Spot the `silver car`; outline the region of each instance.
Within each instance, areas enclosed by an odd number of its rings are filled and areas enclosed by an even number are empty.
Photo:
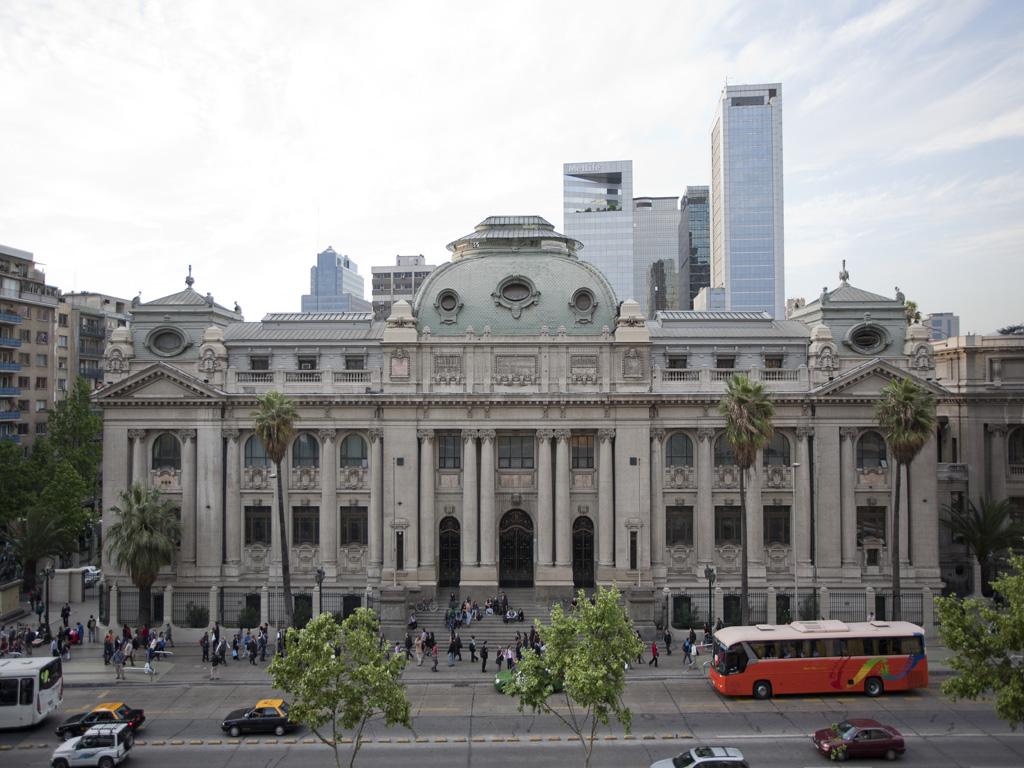
[[[102,571],[95,566],[86,566],[83,571],[83,579],[85,587],[91,587],[98,583],[102,577]]]
[[[75,768],[82,766],[105,768],[112,768],[126,760],[135,740],[131,728],[127,723],[98,725],[91,727],[81,736],[65,740],[53,753],[50,764],[53,768]]]
[[[707,746],[693,748],[674,757],[660,760],[652,764],[650,768],[748,768],[741,751],[733,747]]]

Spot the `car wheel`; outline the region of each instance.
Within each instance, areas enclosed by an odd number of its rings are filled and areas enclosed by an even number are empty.
[[[69,768],[69,763],[65,760],[59,758],[54,760],[52,764],[54,768]]]
[[[884,689],[882,681],[876,677],[870,677],[865,683],[865,693],[870,697],[876,697],[882,694]]]
[[[770,683],[766,681],[757,681],[753,687],[753,695],[755,699],[765,700],[771,698],[772,694],[772,687]]]
[[[285,728],[281,725],[277,725],[274,730],[275,735],[279,737],[283,736],[285,733]]]
[[[100,759],[98,764],[99,768],[114,768],[114,762],[112,758],[108,756],[104,756],[100,758]]]
[[[890,749],[885,752],[885,760],[892,761],[896,759],[898,755],[894,749]]]
[[[233,738],[239,737],[240,733],[240,729],[236,726],[231,726],[229,730],[229,735]]]

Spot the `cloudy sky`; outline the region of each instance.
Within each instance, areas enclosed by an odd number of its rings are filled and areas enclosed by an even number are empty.
[[[3,0],[0,11],[0,243],[34,252],[55,286],[153,299],[178,290],[191,263],[201,292],[242,305],[249,320],[271,311],[297,311],[316,252],[329,245],[355,259],[364,273],[402,253],[424,253],[433,264],[448,258],[444,246],[490,214],[540,214],[561,228],[561,163],[632,158],[637,195],[674,195],[710,179],[709,133],[716,99],[724,81],[784,83],[786,295],[812,298],[835,281],[844,257],[856,285],[890,295],[898,284],[924,311],[959,311],[963,330],[983,332],[1024,317],[1019,293],[1024,264],[1024,3],[922,0],[882,2],[508,2],[154,2]]]

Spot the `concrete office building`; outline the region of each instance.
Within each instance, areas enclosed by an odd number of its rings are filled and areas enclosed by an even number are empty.
[[[412,301],[416,292],[427,277],[437,266],[426,264],[424,255],[397,255],[395,266],[379,266],[371,267],[371,277],[372,303],[374,319],[383,321],[390,315],[392,303],[401,300]]]
[[[763,311],[773,317],[784,318],[785,301],[784,278],[782,95],[781,84],[774,83],[762,85],[728,85],[723,88],[712,127],[711,236],[711,286],[725,288],[725,308],[730,311]]]
[[[301,311],[305,313],[316,312],[325,312],[370,311],[372,307],[364,298],[364,278],[358,274],[356,263],[348,257],[337,254],[331,246],[317,255],[317,264],[310,269],[310,294],[301,296]]]
[[[960,333],[960,319],[958,315],[950,312],[943,312],[939,313],[932,313],[925,316],[922,324],[930,330],[932,341],[938,341],[957,337]]]
[[[563,198],[564,228],[567,235],[582,243],[581,259],[596,266],[611,283],[616,294],[621,300],[632,298],[645,302],[642,295],[643,283],[638,280],[634,262],[634,240],[633,181],[632,160],[580,163],[566,163],[563,167]]]
[[[125,299],[93,292],[77,292],[62,295],[57,311],[57,324],[58,344],[62,343],[63,337],[68,336],[68,345],[59,349],[57,355],[58,397],[67,387],[70,379],[77,375],[87,378],[95,389],[102,386],[104,372],[103,357],[106,345],[115,329],[129,325],[131,302]]]
[[[400,300],[384,323],[365,314],[272,314],[254,323],[187,288],[134,308],[131,328],[117,328],[105,355],[107,384],[95,397],[104,414],[104,510],[134,481],[158,488],[181,509],[183,532],[178,558],[156,582],[168,601],[163,618],[185,616],[188,601],[209,600],[214,617],[233,627],[241,607],[252,603],[272,625],[282,621],[280,541],[287,541],[295,591],[331,611],[371,596],[390,629],[403,631],[411,595],[486,594],[514,586],[551,597],[596,584],[628,585],[626,598],[632,617],[648,628],[664,615],[681,631],[715,616],[737,621],[741,564],[739,475],[715,405],[737,371],[764,383],[776,407],[774,438],[759,456],[746,489],[752,621],[784,621],[795,611],[794,580],[798,580],[801,616],[857,620],[889,610],[892,464],[873,412],[882,388],[894,378],[910,378],[935,394],[945,414],[958,407],[937,376],[926,328],[906,325],[904,301],[855,288],[844,271],[840,284],[780,321],[758,312],[661,312],[649,321],[636,301],[619,301],[607,277],[579,257],[580,243],[536,216],[491,217],[448,246],[453,259],[430,273],[411,305]],[[904,615],[931,628],[931,596],[941,590],[938,523],[942,484],[938,434],[909,467],[914,502],[901,513]],[[298,407],[297,434],[285,460],[285,526],[279,527],[271,465],[252,428],[258,396],[272,389],[286,393]],[[1008,436],[1019,431],[1024,389],[1006,384],[1024,380],[1024,352],[1001,352],[1002,405],[987,417]],[[130,620],[135,591],[109,560],[103,573],[118,586],[111,621]],[[988,453],[966,453],[967,474],[988,472]],[[1008,492],[1024,480],[1009,465],[996,469]],[[1001,466],[1017,453],[997,447],[990,458]],[[707,567],[718,576],[708,604]]]
[[[680,309],[694,309],[694,300],[702,288],[710,286],[710,221],[709,188],[705,186],[687,186],[680,205],[679,240],[679,255]]]
[[[661,309],[679,309],[678,298],[678,276],[680,213],[677,197],[638,197],[633,199],[633,254],[634,276],[633,281],[638,293],[634,298],[640,302],[642,312],[652,317],[656,306]],[[670,289],[652,280],[652,275],[670,273],[674,284]],[[661,269],[652,274],[652,269],[660,261]]]

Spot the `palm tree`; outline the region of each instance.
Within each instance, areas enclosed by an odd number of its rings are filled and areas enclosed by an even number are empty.
[[[282,574],[285,609],[288,626],[292,626],[294,620],[286,521],[284,503],[282,462],[295,431],[294,424],[298,416],[293,402],[283,394],[272,390],[258,400],[258,410],[253,414],[255,418],[255,431],[270,458],[275,464],[277,480],[277,506]]]
[[[749,619],[748,549],[747,508],[745,493],[745,475],[756,463],[758,453],[769,441],[773,432],[772,421],[774,407],[767,395],[763,384],[752,382],[745,375],[735,374],[728,381],[726,394],[719,404],[719,411],[726,419],[725,436],[732,449],[739,469],[739,491],[741,503],[741,539],[742,551],[741,574],[741,624],[746,625]]]
[[[951,532],[955,539],[961,539],[968,547],[979,563],[981,571],[981,590],[983,595],[991,597],[992,591],[990,584],[997,557],[1000,553],[1020,544],[1024,536],[1024,524],[1014,518],[1014,507],[1008,498],[998,501],[982,497],[978,506],[968,500],[966,511],[961,505],[947,505],[946,509],[950,517],[941,521]]]
[[[157,488],[147,489],[138,482],[120,493],[120,505],[110,508],[116,519],[105,532],[107,552],[116,566],[127,572],[139,591],[139,620],[145,626],[150,625],[151,590],[161,567],[172,564],[180,542],[181,526],[175,505],[162,497]]]
[[[901,620],[900,527],[901,472],[909,466],[934,433],[936,421],[934,399],[930,392],[906,377],[891,380],[881,391],[881,399],[876,408],[877,423],[883,432],[896,464],[892,526],[891,558],[893,598],[892,619]],[[911,502],[908,468],[908,508]]]

